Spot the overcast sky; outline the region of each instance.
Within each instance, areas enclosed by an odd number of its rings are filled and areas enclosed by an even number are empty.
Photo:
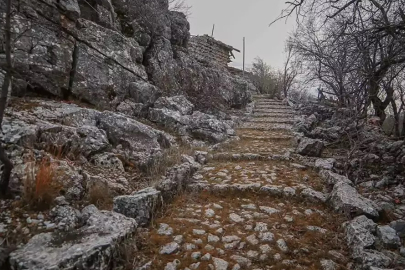
[[[287,23],[280,21],[269,27],[269,23],[279,15],[285,4],[285,0],[186,0],[187,4],[191,6],[191,14],[189,18],[191,29],[191,34],[196,35],[211,34],[213,24],[215,24],[214,38],[215,38],[242,51],[242,44],[243,37],[246,37],[246,62],[248,66],[258,55],[273,67],[278,68],[282,67],[284,60],[284,43],[288,35],[294,29],[294,18],[289,19]],[[231,65],[242,68],[242,53],[235,52],[236,59]]]

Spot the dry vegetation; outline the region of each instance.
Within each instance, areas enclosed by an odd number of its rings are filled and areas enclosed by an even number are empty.
[[[41,210],[46,210],[50,208],[55,198],[60,195],[60,193],[63,187],[62,183],[60,182],[56,173],[55,169],[57,165],[48,158],[43,158],[38,165],[33,164],[27,167],[27,174],[24,180],[23,187],[22,199],[25,204],[32,209]]]

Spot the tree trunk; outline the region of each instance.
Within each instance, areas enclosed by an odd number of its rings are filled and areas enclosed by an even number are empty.
[[[393,108],[394,118],[395,121],[394,126],[394,136],[398,138],[399,136],[400,138],[400,114],[396,105],[395,100],[391,100],[391,104]]]
[[[0,103],[0,129],[2,129],[2,122],[4,117],[4,113],[7,105],[7,101],[9,89],[11,85],[12,76],[11,47],[11,0],[6,0],[6,12],[5,35],[5,42],[6,64],[6,72],[3,83],[1,92]],[[11,172],[13,168],[13,164],[9,159],[2,144],[0,142],[0,161],[4,164],[4,168],[0,180],[0,193],[5,194],[7,191],[9,183]]]

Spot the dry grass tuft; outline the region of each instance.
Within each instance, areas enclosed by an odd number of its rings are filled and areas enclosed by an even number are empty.
[[[98,209],[103,210],[112,210],[113,206],[113,199],[114,195],[106,183],[93,183],[95,184],[89,186],[88,191],[88,200],[90,204],[94,204]]]
[[[172,147],[164,151],[161,157],[154,159],[153,163],[149,165],[146,169],[146,176],[150,179],[150,183],[153,187],[153,184],[160,180],[160,178],[166,174],[166,172],[169,168],[182,163],[182,155],[188,155],[192,156],[196,149],[189,145],[181,145],[177,147]]]
[[[35,173],[35,168],[28,168],[29,171],[24,181],[23,186],[23,199],[24,203],[28,205],[31,209],[42,210],[49,209],[52,203],[57,196],[59,196],[63,186],[58,179],[56,172],[56,164],[51,162],[48,158],[43,158],[39,164],[39,165]]]

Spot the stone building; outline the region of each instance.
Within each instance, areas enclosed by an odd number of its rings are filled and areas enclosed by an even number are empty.
[[[224,67],[228,67],[228,63],[232,62],[231,57],[235,58],[233,52],[234,51],[239,52],[241,51],[233,47],[215,39],[207,35],[200,36],[195,36],[191,37],[190,41],[188,46],[190,54],[198,61],[205,64],[213,64]]]

